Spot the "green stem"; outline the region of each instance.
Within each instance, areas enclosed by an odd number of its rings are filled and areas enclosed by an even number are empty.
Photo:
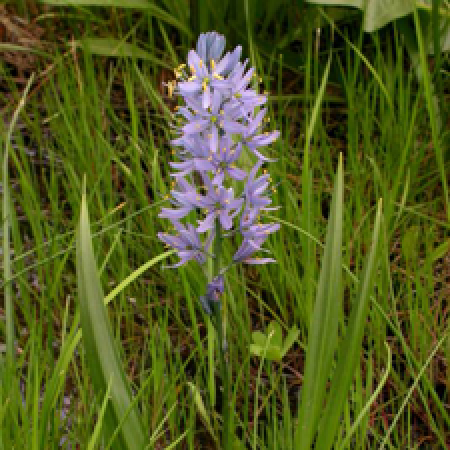
[[[214,307],[216,326],[218,335],[219,347],[220,368],[223,387],[222,398],[222,415],[223,419],[222,438],[222,450],[228,450],[230,447],[229,443],[230,431],[230,415],[229,392],[229,382],[228,369],[225,355],[223,334],[222,311],[220,306],[220,302],[217,302]],[[214,253],[214,276],[220,275],[220,261],[222,246],[222,236],[220,222],[216,217],[215,226]]]

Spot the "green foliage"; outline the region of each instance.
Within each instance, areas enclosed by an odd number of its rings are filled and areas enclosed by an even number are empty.
[[[261,358],[265,350],[265,358],[268,360],[277,361],[281,361],[296,341],[299,335],[299,331],[296,326],[291,327],[284,341],[283,342],[281,326],[275,321],[271,321],[268,326],[267,331],[267,335],[259,331],[254,331],[252,334],[252,340],[253,344],[250,345],[250,353]],[[269,343],[268,340],[268,335],[272,336]]]
[[[129,416],[121,425],[121,431],[115,444],[116,448],[143,448],[145,433],[139,417],[139,412],[131,403],[131,390],[121,363],[117,346],[112,333],[103,299],[104,298],[93,252],[87,206],[86,194],[83,193],[77,242],[77,276],[79,293],[81,322],[83,333],[83,344],[86,352],[90,375],[96,392],[110,399],[104,413],[104,427],[106,440],[112,435],[124,416]]]
[[[231,267],[227,277],[224,314],[229,348],[231,429],[236,448],[298,449],[303,425],[317,448],[415,448],[426,434],[430,448],[446,448],[450,418],[446,408],[449,348],[445,270],[450,246],[446,178],[450,168],[447,156],[448,141],[448,3],[417,2],[418,12],[393,20],[395,1],[389,4],[384,18],[361,14],[362,8],[338,8],[288,0],[116,2],[48,0],[35,11],[30,2],[8,2],[1,24],[17,28],[31,22],[45,31],[41,41],[15,39],[0,44],[0,89],[2,168],[2,246],[0,326],[0,449],[104,446],[116,449],[130,418],[135,415],[145,431],[143,448],[216,447],[224,419],[220,414],[219,353],[215,333],[198,303],[207,276],[191,264],[178,271],[163,269],[172,252],[165,252],[155,236],[165,226],[156,216],[169,189],[170,127],[174,106],[161,85],[173,76],[168,70],[182,62],[200,30],[215,29],[227,35],[228,49],[239,43],[262,79],[258,89],[269,91],[269,125],[281,129],[281,139],[266,153],[273,158],[274,202],[283,206],[269,217],[283,226],[268,242],[277,264],[259,268]],[[81,332],[75,249],[84,174],[90,215],[91,263],[84,276],[95,284],[95,316],[88,318],[92,331]],[[108,399],[109,374],[101,368],[92,376],[92,353],[102,360],[93,332],[97,319],[111,331],[105,334],[116,369],[127,378],[113,376]],[[108,409],[112,409],[115,382],[122,380],[128,402],[108,428]],[[340,152],[343,156],[342,170],[345,186],[341,206],[330,207]],[[341,290],[335,290],[323,282],[323,271],[337,278],[340,264]],[[325,238],[327,227],[335,229],[340,215],[342,242],[339,254],[337,237]],[[27,92],[23,81],[33,69],[37,72]],[[307,422],[299,390],[303,400],[313,402]],[[369,18],[373,27],[385,22],[384,28],[365,34]],[[334,258],[325,258],[324,248],[335,245]],[[232,249],[225,241],[222,258],[230,259]],[[20,68],[19,61],[35,61],[32,69]],[[18,6],[19,21],[8,16]],[[367,8],[377,9],[380,2],[367,2]],[[14,367],[6,364],[7,355],[13,355]],[[383,197],[382,219],[377,201]]]

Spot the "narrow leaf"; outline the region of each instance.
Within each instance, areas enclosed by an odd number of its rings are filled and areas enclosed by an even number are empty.
[[[307,355],[300,413],[298,426],[296,432],[296,445],[301,450],[310,450],[321,411],[327,383],[330,373],[337,341],[339,310],[341,303],[341,293],[342,257],[341,253],[342,237],[343,179],[342,154],[341,153],[336,179],[331,209],[331,213],[327,231],[325,249],[320,274],[312,320],[309,330]]]
[[[361,281],[358,287],[358,293],[353,307],[345,337],[341,348],[339,361],[335,370],[327,403],[326,409],[322,418],[317,444],[317,448],[323,449],[327,449],[331,448],[339,423],[341,412],[351,384],[356,366],[359,362],[364,327],[367,317],[369,301],[373,289],[374,281],[374,277],[377,267],[377,252],[382,213],[382,203],[380,199],[378,206],[370,253],[367,258]]]
[[[77,275],[81,317],[81,322],[83,333],[83,342],[92,381],[96,392],[100,395],[105,395],[109,379],[113,377],[114,382],[111,386],[111,400],[106,408],[102,430],[106,436],[111,436],[120,422],[122,416],[126,414],[131,402],[131,390],[124,372],[108,318],[103,293],[93,252],[86,198],[85,192],[83,193],[79,227],[77,237]],[[117,448],[135,449],[143,447],[145,434],[139,418],[139,411],[135,405],[128,413],[127,419],[123,422],[121,431],[116,442]]]

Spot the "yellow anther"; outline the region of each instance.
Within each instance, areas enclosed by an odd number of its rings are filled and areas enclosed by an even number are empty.
[[[222,108],[220,111],[221,116],[222,115],[224,115],[224,111]]]
[[[262,82],[262,78],[260,76],[259,81],[261,84]]]
[[[202,86],[203,91],[205,91],[207,87],[207,83],[205,79],[204,81],[203,79]]]
[[[202,68],[203,64],[203,62],[201,58],[199,62],[199,67]]]
[[[230,203],[229,199],[225,199],[225,203],[228,204]]]
[[[209,161],[212,161],[213,157],[212,159],[212,156],[210,156],[206,159]]]
[[[205,214],[208,214],[209,212],[208,208],[207,210],[206,208],[204,211]]]
[[[179,107],[179,105],[176,105],[174,108],[175,111],[178,111]]]
[[[219,80],[223,80],[223,77],[221,75],[214,73],[213,76],[214,78]]]
[[[212,138],[212,133],[208,133],[207,137],[210,139]]]
[[[264,90],[263,93],[264,95],[268,95],[268,91],[266,90]]]
[[[215,62],[212,58],[210,61],[210,66],[213,71],[215,68]]]
[[[211,120],[214,124],[217,120],[217,117],[213,116],[212,115]]]
[[[192,65],[190,65],[190,69],[192,74],[194,74],[196,71],[194,66]]]
[[[201,197],[198,195],[196,197],[197,202],[198,201],[199,201]]]
[[[265,133],[264,131],[264,135],[267,135],[265,136],[269,135],[269,133],[267,130]]]
[[[268,170],[267,172],[267,169],[263,169],[263,174],[267,174]]]
[[[242,93],[241,95],[238,91],[236,94],[235,92],[235,96],[238,100],[239,99],[242,97]]]
[[[223,147],[222,150],[225,154],[226,151],[226,147]]]
[[[167,84],[168,90],[168,94],[169,98],[172,98],[174,87],[172,83],[173,82],[168,82],[168,86]]]
[[[197,78],[196,75],[192,75],[192,76],[188,78],[189,83],[191,81],[197,80],[195,79]]]
[[[200,124],[195,124],[195,129],[200,129]]]

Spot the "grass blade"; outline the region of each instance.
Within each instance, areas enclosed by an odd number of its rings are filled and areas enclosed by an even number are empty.
[[[121,418],[126,412],[131,402],[131,390],[125,375],[114,339],[104,303],[104,298],[93,251],[87,207],[86,195],[84,190],[82,200],[80,220],[77,238],[77,276],[79,293],[83,342],[95,391],[102,395],[106,392],[108,380],[112,377],[113,381],[111,388],[111,401],[106,409],[103,426],[103,430],[108,437],[112,435]],[[130,411],[127,419],[122,425],[121,432],[116,442],[117,447],[130,449],[142,448],[144,444],[144,431],[139,418],[139,410],[135,407]]]
[[[93,450],[96,448],[96,444],[100,435],[101,427],[102,429],[103,420],[107,405],[110,397],[110,393],[112,381],[112,378],[110,378],[108,385],[101,408],[99,413],[97,422],[90,440],[88,446],[88,450]]]
[[[414,19],[419,49],[419,54],[422,71],[426,102],[430,121],[431,131],[433,144],[436,154],[437,165],[440,173],[444,196],[445,207],[447,215],[447,218],[450,222],[450,211],[449,200],[448,185],[443,152],[441,146],[441,142],[439,134],[439,128],[438,119],[436,115],[435,106],[436,106],[433,97],[433,91],[429,73],[427,57],[419,18],[417,10],[414,10]]]
[[[302,389],[302,400],[298,425],[295,438],[297,446],[300,450],[309,450],[313,441],[316,428],[322,407],[327,381],[330,374],[337,338],[340,302],[342,289],[341,285],[342,267],[341,262],[343,199],[343,166],[341,153],[336,179],[331,209],[330,220],[328,226],[322,266],[320,273],[314,309],[308,337],[308,346],[304,382]]]
[[[2,219],[3,227],[3,266],[4,280],[11,280],[11,263],[9,231],[10,223],[10,199],[9,188],[8,159],[11,143],[12,133],[18,119],[19,115],[25,104],[26,98],[34,78],[33,73],[27,83],[27,84],[20,101],[14,113],[8,129],[5,145],[5,151],[3,159],[3,215]],[[14,314],[12,301],[11,282],[6,282],[4,286],[5,309],[6,317],[6,356],[8,364],[11,364],[14,358]]]
[[[391,434],[395,427],[405,407],[408,403],[410,398],[417,386],[426,369],[429,365],[437,352],[444,342],[447,337],[448,337],[448,333],[445,333],[434,348],[419,372],[415,378],[414,382],[404,399],[404,400],[386,434],[380,447],[380,450],[384,450],[387,443]]]
[[[374,277],[377,267],[377,253],[382,213],[382,202],[380,199],[376,217],[371,249],[368,255],[361,281],[358,287],[359,290],[352,311],[339,359],[332,382],[327,404],[321,423],[317,444],[317,448],[323,449],[327,449],[331,448],[339,423],[341,412],[349,390],[350,385],[352,381],[355,368],[359,361],[364,327],[366,321],[370,296],[373,289],[374,281]]]
[[[155,18],[163,21],[177,28],[192,38],[192,32],[182,23],[175,18],[174,15],[162,9],[153,3],[147,0],[129,0],[125,1],[121,0],[40,0],[41,3],[57,6],[72,6],[76,7],[93,6],[124,8],[147,11],[150,14]]]

